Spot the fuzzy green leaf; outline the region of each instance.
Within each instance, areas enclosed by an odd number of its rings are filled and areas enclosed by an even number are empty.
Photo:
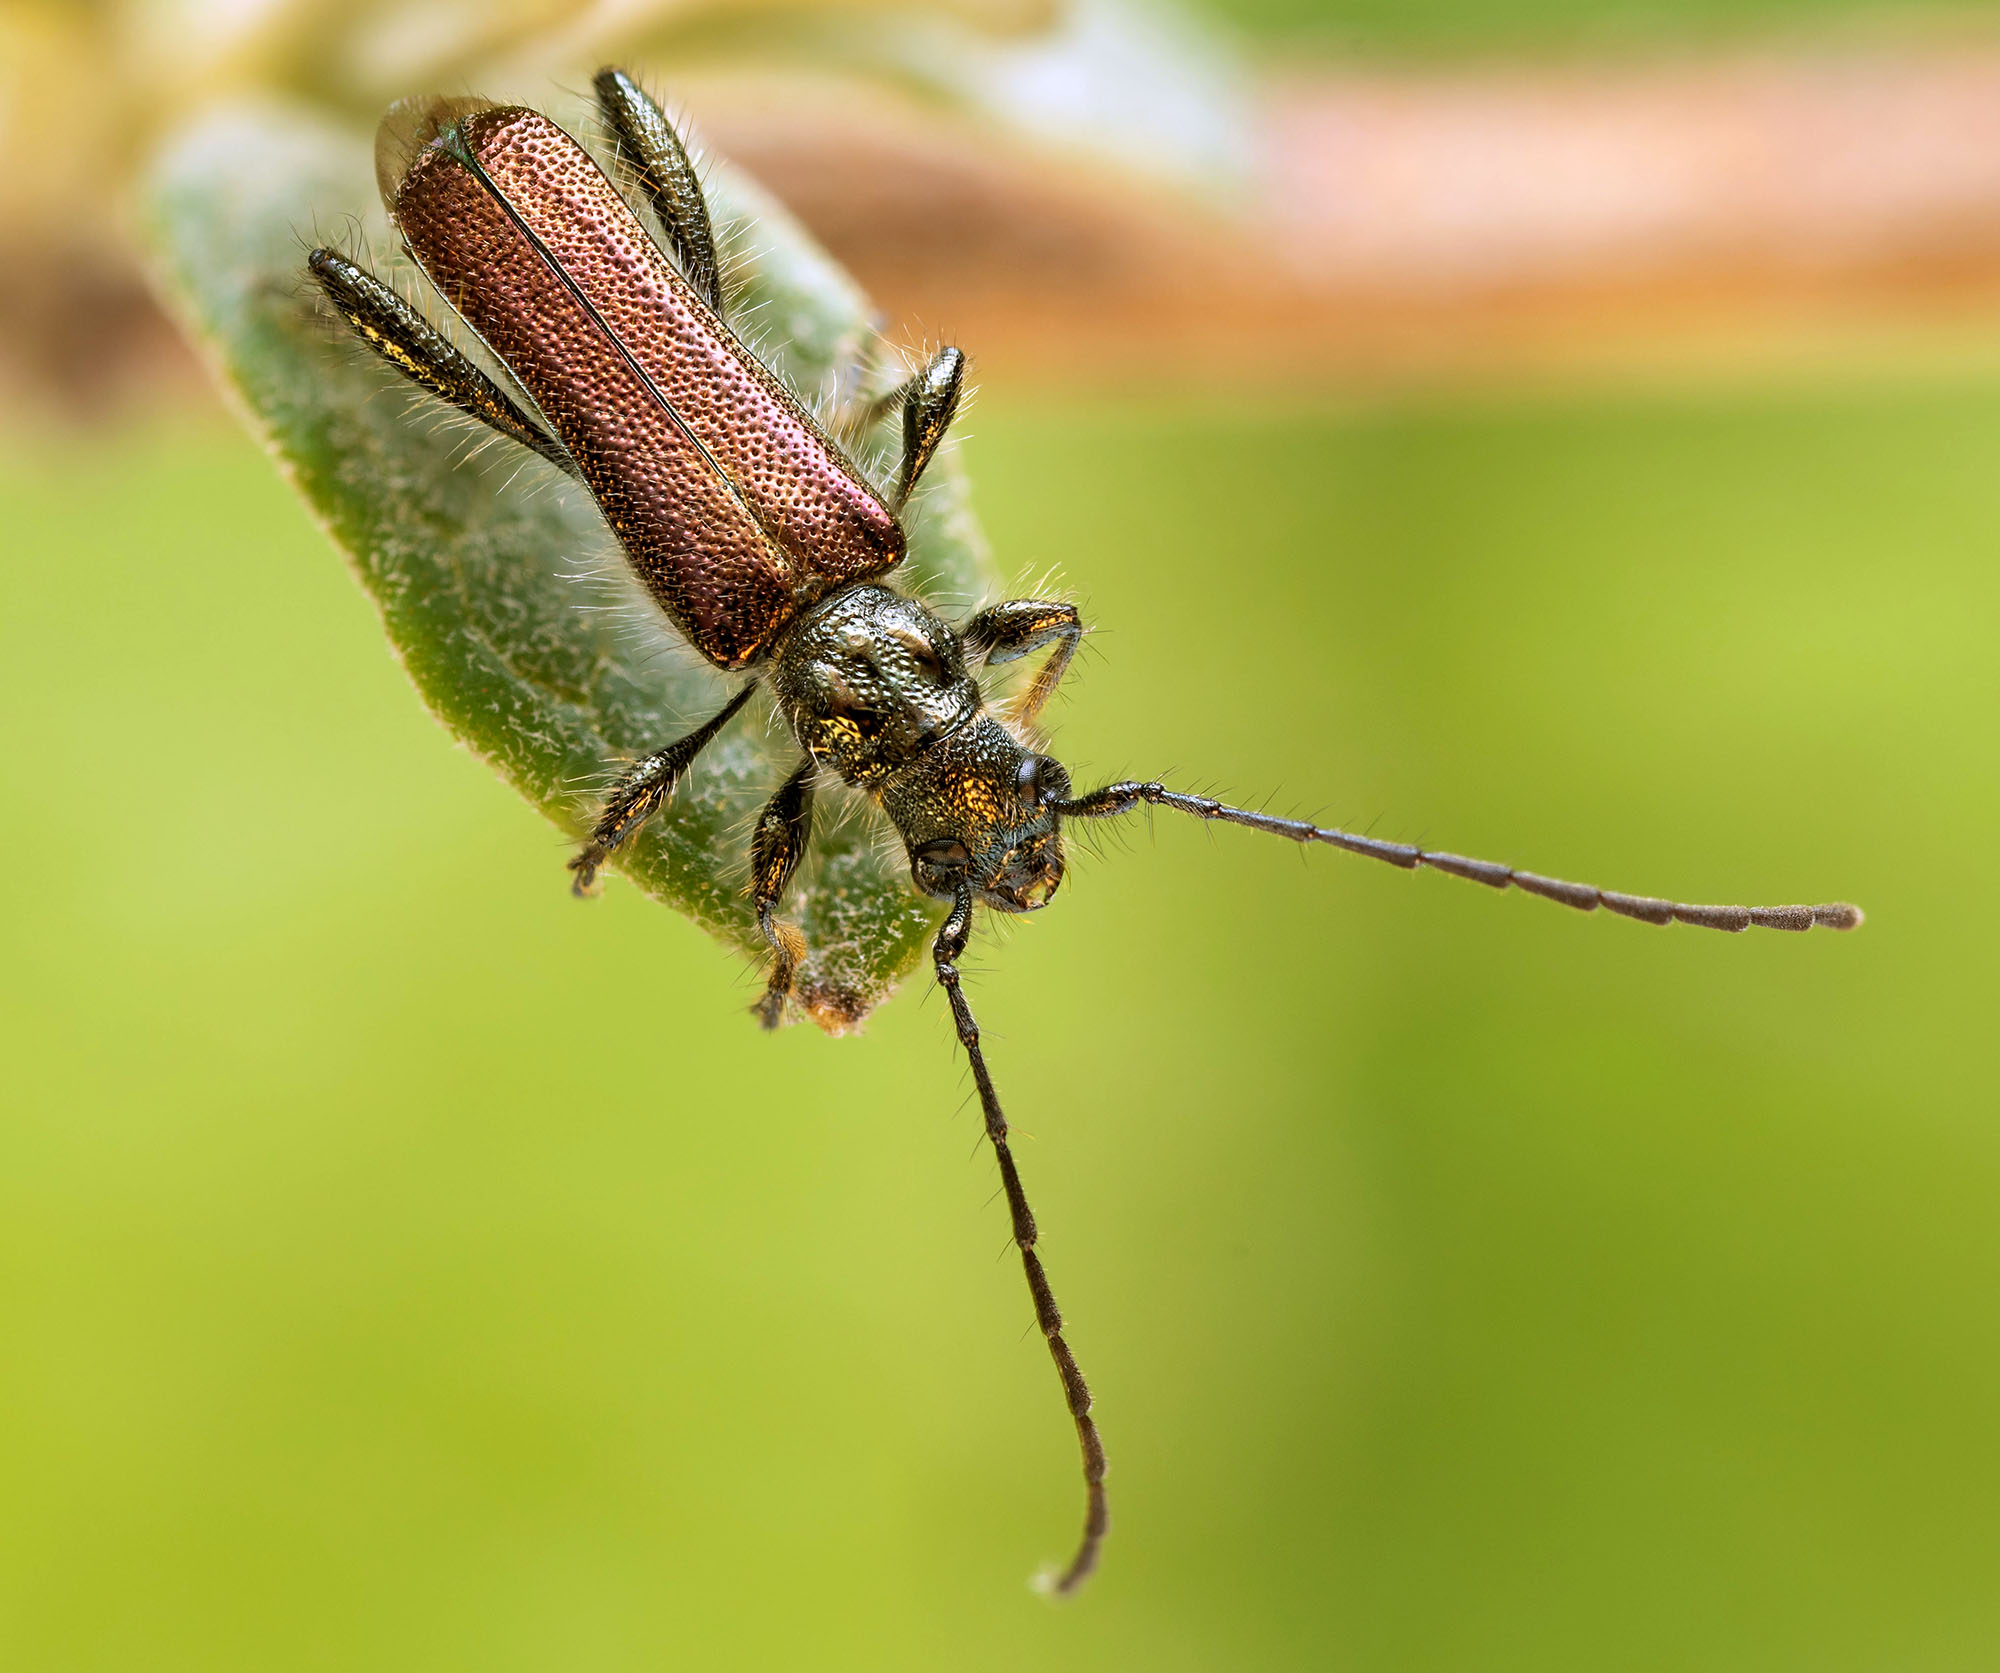
[[[203,116],[167,146],[145,184],[144,209],[162,289],[268,449],[373,597],[398,656],[436,718],[570,835],[581,837],[616,766],[669,741],[718,708],[732,686],[681,646],[629,575],[588,494],[547,465],[498,444],[473,459],[464,426],[440,421],[441,405],[399,395],[399,379],[329,324],[301,267],[308,244],[358,223],[376,256],[394,247],[376,198],[367,140],[289,108],[233,106]],[[668,808],[617,856],[618,867],[640,887],[746,953],[764,951],[747,898],[747,834],[759,808],[798,758],[783,728],[764,725],[761,697],[700,759]],[[808,1013],[830,1030],[856,1023],[920,957],[937,919],[869,817],[827,820],[787,907],[810,944],[798,991]],[[719,165],[707,175],[720,244],[731,259],[733,314],[748,322],[755,346],[810,399],[870,341],[869,308],[851,280],[753,183]],[[947,448],[914,506],[902,583],[950,605],[985,592],[986,562],[961,473]],[[567,874],[552,866],[548,887],[565,888]]]

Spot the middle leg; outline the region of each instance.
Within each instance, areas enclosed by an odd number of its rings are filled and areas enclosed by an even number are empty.
[[[1014,660],[1053,643],[1056,648],[1012,707],[1012,718],[1025,725],[1032,725],[1066,672],[1084,633],[1076,606],[1062,601],[1023,599],[998,603],[974,615],[960,631],[967,650],[990,664]]]
[[[753,1008],[766,1030],[778,1027],[806,946],[797,926],[777,919],[775,913],[811,839],[815,762],[808,757],[780,787],[761,814],[753,837],[751,861],[752,889],[759,929],[773,950],[774,961],[764,994]]]
[[[909,379],[874,398],[856,403],[835,426],[837,434],[851,442],[893,411],[900,414],[902,453],[896,488],[889,498],[889,509],[900,515],[952,424],[962,398],[966,361],[963,351],[946,345]],[[861,357],[863,375],[882,347],[879,333],[872,333]]]

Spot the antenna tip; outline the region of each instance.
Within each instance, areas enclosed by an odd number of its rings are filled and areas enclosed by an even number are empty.
[[[1063,1602],[1076,1595],[1089,1571],[1077,1573],[1073,1562],[1068,1568],[1059,1568],[1052,1564],[1040,1569],[1030,1577],[1028,1584],[1031,1591],[1053,1602]]]
[[[1818,926],[1841,931],[1847,931],[1859,927],[1865,920],[1865,914],[1858,906],[1848,903],[1834,903],[1813,908],[1813,921]]]

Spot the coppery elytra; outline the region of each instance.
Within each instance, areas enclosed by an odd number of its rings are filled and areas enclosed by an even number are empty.
[[[1087,1390],[1036,1247],[1037,1233],[959,970],[977,903],[1008,914],[1045,907],[1063,879],[1063,821],[1114,817],[1146,804],[1539,896],[1582,910],[1724,930],[1855,928],[1862,914],[1850,905],[1756,907],[1692,905],[1607,891],[1478,860],[1319,827],[1132,780],[1075,793],[1063,766],[1030,746],[1028,730],[1067,669],[1084,629],[1069,602],[1037,598],[994,603],[956,626],[883,582],[905,554],[901,513],[957,412],[966,360],[949,346],[860,418],[900,410],[903,448],[894,483],[875,484],[729,326],[729,294],[698,177],[670,122],[629,76],[609,68],[594,79],[599,111],[665,237],[659,244],[584,148],[535,111],[456,98],[409,101],[391,110],[377,139],[377,180],[407,249],[461,319],[512,373],[535,412],[503,390],[391,288],[331,249],[311,252],[310,272],[359,338],[412,381],[580,480],[593,495],[638,577],[681,634],[715,667],[747,678],[710,721],[637,762],[612,789],[588,841],[570,863],[577,893],[589,893],[605,860],[668,800],[690,765],[762,685],[802,751],[755,826],[748,866],[757,918],[773,958],[757,1013],[767,1028],[781,1022],[803,947],[778,911],[811,835],[815,784],[828,775],[863,790],[902,836],[916,889],[950,904],[931,954],[972,1072],[1039,1324],[1080,1440],[1087,1497],[1082,1539],[1053,1588],[1071,1592],[1095,1568],[1108,1524],[1104,1455]],[[987,706],[975,670],[1046,650],[1047,658],[1006,713]]]

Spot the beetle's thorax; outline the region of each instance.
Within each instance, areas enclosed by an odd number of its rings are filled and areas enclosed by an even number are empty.
[[[1028,748],[986,708],[956,630],[921,604],[874,582],[844,588],[801,614],[782,634],[767,674],[767,685],[801,745],[824,769],[872,794],[896,825],[911,855],[914,881],[927,892],[948,897],[967,877],[987,903],[1008,911],[1033,910],[1052,896],[1063,872],[1058,821],[1042,804],[1045,795],[1067,792],[1062,768]]]
[[[874,790],[980,711],[981,696],[954,628],[918,602],[877,584],[857,584],[840,590],[798,616],[782,633],[768,676],[769,689],[803,747],[821,766],[851,784]]]

